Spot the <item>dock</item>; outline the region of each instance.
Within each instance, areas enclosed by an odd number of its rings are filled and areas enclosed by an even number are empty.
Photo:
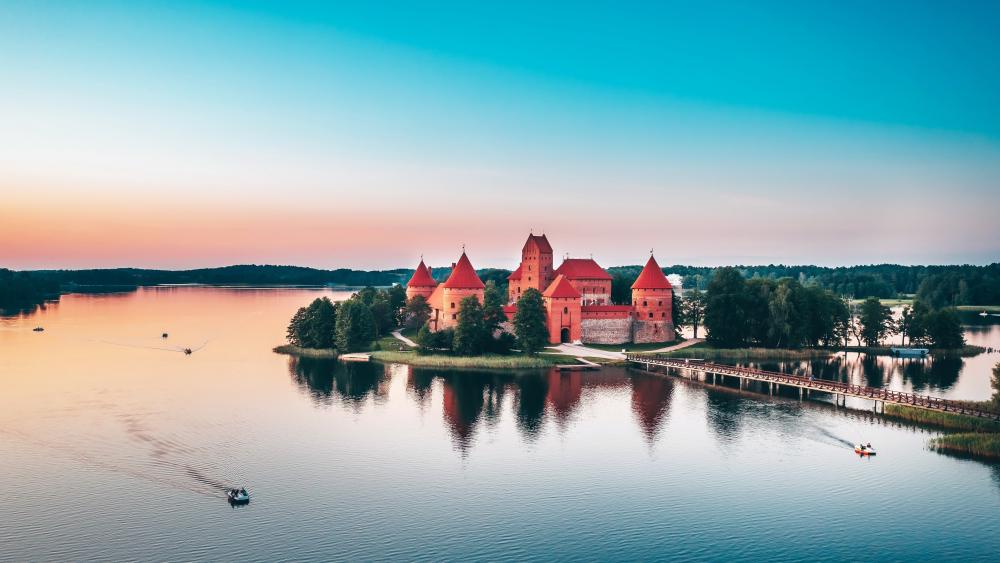
[[[882,388],[857,385],[763,370],[711,363],[700,360],[673,358],[656,355],[627,354],[626,359],[630,365],[644,367],[648,372],[655,368],[663,368],[688,378],[703,380],[712,384],[725,383],[727,377],[738,379],[740,390],[746,389],[751,381],[766,385],[768,394],[772,395],[782,387],[798,388],[800,399],[814,391],[832,394],[836,405],[844,405],[847,396],[873,400],[873,411],[878,412],[880,404],[883,412],[886,403],[989,419],[1000,420],[1000,413],[973,408],[964,402],[911,393],[893,391]]]
[[[371,354],[365,353],[346,353],[338,356],[338,360],[346,362],[369,362],[371,358]]]

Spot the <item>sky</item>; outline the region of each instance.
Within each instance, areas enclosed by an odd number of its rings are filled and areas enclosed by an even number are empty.
[[[661,264],[740,264],[991,263],[1000,257],[1000,2],[747,2],[184,2],[58,2],[8,0],[0,4],[0,267],[19,269],[110,267],[184,268],[256,263],[375,269],[452,263],[464,244],[476,267],[515,267],[528,232],[546,233],[559,256],[594,257],[605,266],[643,263],[652,248]]]

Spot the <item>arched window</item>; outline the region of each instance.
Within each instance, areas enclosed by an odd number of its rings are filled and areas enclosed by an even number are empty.
[[[658,301],[658,306],[662,306],[661,307],[663,306],[663,302],[662,301]]]
[[[644,299],[643,304],[644,307],[647,306],[647,300],[646,302]]]
[[[661,313],[661,318],[665,318],[666,316],[665,312]]]
[[[568,314],[568,307],[564,307],[564,311],[563,312],[564,314]]]
[[[455,308],[455,303],[453,302],[450,303],[450,308],[453,309]]]
[[[653,318],[653,316],[654,316],[652,312],[648,312],[650,313],[648,314],[649,318]]]
[[[456,314],[452,314],[452,319],[454,319],[452,320],[457,319],[457,315]]]

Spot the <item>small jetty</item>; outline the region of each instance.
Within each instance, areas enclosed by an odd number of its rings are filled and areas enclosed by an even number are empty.
[[[347,354],[338,355],[338,359],[345,362],[369,362],[371,358],[371,354],[367,353],[347,353]]]
[[[925,348],[893,347],[890,350],[893,356],[908,358],[926,358],[929,354],[929,349]]]
[[[581,357],[577,357],[576,360],[581,363],[577,364],[563,364],[554,366],[560,371],[590,371],[599,370],[601,366],[598,364]]]

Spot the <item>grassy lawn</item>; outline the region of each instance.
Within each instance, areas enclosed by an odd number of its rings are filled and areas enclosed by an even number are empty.
[[[660,349],[671,346],[678,343],[683,342],[683,340],[672,341],[674,342],[662,343],[630,344],[583,344],[587,347],[602,350],[616,352],[621,352],[624,348],[629,352],[647,352]]]
[[[667,357],[684,358],[692,358],[710,360],[798,360],[819,359],[828,357],[835,352],[831,350],[821,349],[779,349],[757,348],[743,348],[733,349],[717,348],[706,342],[702,342],[680,350],[664,353]]]
[[[557,364],[564,364],[579,363],[570,356],[549,354],[527,355],[520,354],[504,355],[489,354],[480,356],[455,356],[443,354],[433,354],[423,355],[412,352],[380,350],[373,353],[373,359],[389,363],[400,363],[422,367],[484,368],[491,369],[512,369],[545,368],[551,367]]]
[[[390,334],[391,335],[384,336],[376,341],[372,347],[373,351],[383,350],[384,351],[402,351],[411,350],[411,348],[401,341]]]

